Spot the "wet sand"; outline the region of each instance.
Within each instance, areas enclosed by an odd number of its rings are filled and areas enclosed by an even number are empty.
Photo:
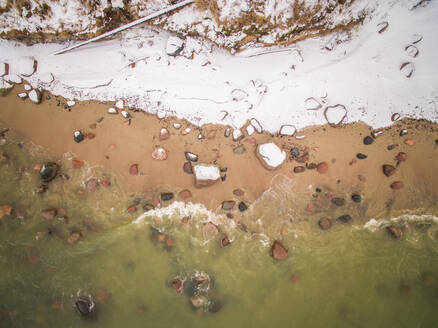
[[[438,195],[438,181],[437,174],[438,146],[435,141],[438,137],[438,125],[430,122],[406,119],[396,122],[375,139],[371,145],[364,145],[363,140],[373,130],[364,124],[356,123],[334,128],[329,126],[311,127],[297,132],[295,136],[306,136],[302,139],[257,133],[238,142],[224,136],[225,126],[211,125],[199,128],[174,118],[159,119],[154,115],[130,111],[132,118],[130,126],[121,115],[109,115],[106,110],[114,105],[95,102],[81,102],[72,107],[70,112],[64,108],[65,99],[44,93],[42,104],[37,105],[27,100],[23,101],[16,96],[23,90],[18,84],[8,96],[0,98],[0,123],[48,150],[56,160],[68,152],[92,166],[100,166],[104,171],[112,174],[127,192],[175,192],[175,200],[181,200],[177,195],[180,190],[189,189],[193,196],[185,201],[201,203],[215,212],[222,213],[221,206],[223,200],[243,201],[248,205],[254,203],[281,176],[290,179],[290,195],[296,216],[317,220],[322,216],[340,209],[330,201],[335,197],[345,198],[344,212],[353,211],[363,217],[369,218],[384,215],[391,215],[404,210],[416,210],[435,211]],[[185,150],[197,154],[201,163],[216,163],[226,170],[226,179],[208,187],[198,188],[194,187],[194,176],[184,172]],[[273,141],[288,153],[288,158],[278,170],[270,171],[264,168],[255,155],[256,144]],[[328,162],[329,171],[325,175],[309,169],[301,173],[293,173],[294,167],[306,165],[290,158],[289,154],[291,147],[299,147],[301,155],[305,149],[309,154],[308,163]],[[399,152],[407,153],[407,160],[400,163],[395,174],[390,177],[383,175],[382,164],[396,165],[394,158]],[[95,138],[76,143],[73,139],[74,130],[95,133]],[[166,161],[153,160],[151,154],[158,145],[169,153]],[[160,142],[159,134],[162,127],[169,129],[170,138]],[[139,175],[130,175],[129,168],[134,163],[139,165]],[[395,181],[402,181],[404,186],[401,190],[394,190],[389,187]],[[352,203],[351,196],[354,192],[362,196],[361,203]],[[246,151],[242,154],[235,154],[232,149],[243,144]],[[244,196],[234,196],[233,189],[243,189]],[[172,127],[175,121],[183,124],[179,130]],[[411,138],[415,144],[411,147],[403,142]],[[409,130],[407,135],[400,137],[399,132],[403,129]],[[366,154],[366,159],[355,158],[357,153]],[[192,132],[184,136],[183,132],[189,126]],[[231,213],[241,215],[236,205]],[[197,139],[200,132],[206,137],[201,140]],[[386,149],[390,145],[397,145],[391,150]],[[95,122],[96,129],[89,128]],[[104,121],[96,123],[102,116]],[[322,190],[318,194],[316,187]]]

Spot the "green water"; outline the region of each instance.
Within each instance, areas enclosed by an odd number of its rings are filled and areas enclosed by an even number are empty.
[[[128,195],[117,187],[117,177],[111,177],[111,188],[100,187],[97,191],[78,194],[83,182],[92,176],[101,177],[106,173],[95,167],[63,171],[71,176],[70,180],[55,179],[44,196],[34,193],[39,177],[32,169],[34,163],[52,159],[41,149],[26,143],[21,147],[17,142],[7,140],[0,149],[9,155],[9,161],[0,164],[0,205],[7,204],[26,212],[25,218],[4,217],[0,222],[0,327],[437,327],[438,314],[438,227],[430,217],[423,216],[428,224],[403,223],[403,237],[399,240],[392,239],[382,228],[372,231],[363,227],[364,220],[344,225],[336,223],[329,231],[321,231],[314,222],[293,225],[282,241],[290,251],[286,261],[277,262],[268,255],[272,239],[266,235],[242,231],[230,219],[209,216],[202,208],[169,211],[159,215],[153,212],[137,223],[132,223],[140,213],[128,214],[125,209],[137,199],[142,206],[146,195]],[[215,313],[193,308],[188,292],[176,293],[169,284],[173,277],[186,278],[186,291],[190,278],[197,274],[210,276],[210,288],[206,294],[218,306]],[[94,318],[82,318],[73,304],[78,296],[95,299],[97,312]],[[64,219],[45,220],[41,215],[42,210],[50,207],[61,207],[67,210],[68,221]],[[202,226],[211,219],[218,225],[220,233],[210,238],[203,232]],[[80,230],[84,238],[72,246],[67,241],[70,232]],[[167,246],[151,228],[160,230],[164,239],[171,238],[174,246]],[[223,249],[218,245],[224,233],[233,242]],[[69,167],[67,155],[59,161],[62,168]],[[181,217],[191,214],[188,225],[181,224]],[[284,217],[278,217],[278,222],[283,222],[289,214]],[[273,197],[282,198],[276,190]]]

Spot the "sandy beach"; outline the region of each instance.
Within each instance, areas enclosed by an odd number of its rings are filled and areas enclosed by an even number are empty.
[[[339,207],[333,202],[334,198],[343,199],[342,209],[367,219],[414,209],[435,210],[435,201],[438,195],[438,183],[436,174],[438,153],[438,129],[437,125],[426,121],[405,119],[396,122],[390,127],[376,131],[361,122],[334,127],[329,126],[311,127],[300,130],[292,137],[273,135],[265,132],[248,136],[245,130],[243,139],[234,142],[232,136],[224,137],[226,126],[210,125],[199,128],[171,117],[160,119],[147,113],[130,111],[131,119],[126,121],[121,114],[111,115],[106,112],[112,103],[80,102],[69,109],[64,108],[65,100],[44,92],[42,104],[37,105],[17,97],[23,86],[16,86],[9,95],[0,99],[2,125],[15,131],[51,152],[54,161],[59,160],[65,153],[84,161],[91,167],[98,166],[105,172],[110,173],[127,192],[137,192],[154,193],[171,192],[175,194],[174,200],[204,204],[209,209],[219,214],[230,213],[237,218],[246,214],[239,211],[237,204],[242,201],[249,206],[275,185],[276,177],[283,176],[291,180],[290,191],[295,215],[317,222],[323,216],[330,216]],[[194,176],[184,171],[185,151],[198,155],[198,163],[215,164],[220,165],[222,179],[207,187],[196,188]],[[272,141],[287,153],[287,158],[279,169],[267,170],[256,156],[256,145]],[[74,141],[73,132],[78,130],[95,135],[79,143]],[[158,147],[164,148],[167,154],[167,160],[152,159],[152,153]],[[390,177],[385,176],[382,168],[384,164],[393,165],[396,170]],[[234,200],[236,204],[231,211],[223,211],[222,201]],[[315,166],[322,162],[328,163],[328,172],[320,174]],[[169,131],[168,139],[160,141],[160,131],[164,128]],[[391,183],[402,181],[403,187],[397,190],[391,188]],[[184,190],[189,190],[191,196],[184,199],[177,194]],[[130,174],[131,164],[138,164],[138,174]],[[406,154],[406,161],[397,161],[396,156],[401,152]],[[367,135],[375,142],[369,145],[364,144]],[[352,199],[352,194],[361,195],[357,204]],[[244,195],[234,192],[237,188],[242,190]],[[173,123],[178,123],[182,126],[176,130]],[[359,153],[366,155],[364,159],[357,158]],[[377,133],[376,139],[370,136],[372,132]],[[406,135],[400,136],[401,130],[405,130]],[[293,149],[300,153],[292,156]],[[203,135],[204,139],[198,139],[199,134]],[[71,170],[73,166],[62,169]],[[187,128],[192,129],[186,135]]]

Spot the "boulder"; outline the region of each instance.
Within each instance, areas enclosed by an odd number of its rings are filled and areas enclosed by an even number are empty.
[[[277,169],[282,165],[286,158],[286,153],[282,150],[281,150],[274,142],[259,144],[256,149],[256,156],[264,167],[269,170],[273,170]]]
[[[233,209],[235,205],[235,201],[231,200],[227,201],[223,201],[222,204],[222,209],[226,211],[228,211]]]
[[[293,173],[301,173],[305,171],[307,169],[303,166],[296,166],[293,171],[295,172]]]
[[[47,162],[49,163],[44,163],[41,168],[39,174],[41,179],[43,183],[47,183],[53,180],[56,176],[58,172],[59,168],[58,164],[57,164],[53,162]]]
[[[396,168],[395,167],[391,165],[386,164],[382,166],[383,172],[385,176],[389,177],[395,173],[396,172]]]
[[[209,186],[213,184],[221,178],[219,166],[218,165],[210,164],[206,164],[200,163],[202,164],[198,164],[193,167],[193,171],[195,178],[195,186],[198,187],[204,187]]]
[[[403,152],[399,152],[396,156],[395,159],[396,161],[401,162],[406,161],[407,159],[407,154]]]
[[[363,143],[366,145],[371,145],[374,141],[374,140],[371,136],[367,136],[363,139]]]
[[[177,56],[181,53],[184,48],[184,40],[178,37],[174,36],[170,36],[167,41],[166,46],[166,51],[167,55],[172,56]]]
[[[161,193],[160,197],[162,201],[168,201],[174,198],[174,194],[171,192],[164,192],[166,193]]]
[[[342,223],[349,223],[347,222],[351,221],[352,217],[351,216],[347,214],[348,215],[343,215],[338,217],[337,220],[338,221]]]
[[[288,251],[279,241],[275,240],[271,248],[271,256],[276,260],[280,261],[286,259],[287,255],[288,255]]]

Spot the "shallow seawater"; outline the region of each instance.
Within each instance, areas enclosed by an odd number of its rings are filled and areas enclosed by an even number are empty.
[[[309,327],[435,327],[438,317],[438,226],[433,215],[401,215],[397,223],[403,230],[403,238],[396,240],[384,230],[386,220],[370,221],[365,228],[366,218],[347,224],[335,223],[329,231],[321,231],[314,222],[293,218],[293,209],[287,208],[291,195],[282,194],[284,184],[264,196],[264,202],[248,212],[247,223],[249,230],[225,217],[213,215],[201,206],[175,203],[166,209],[152,211],[137,219],[141,212],[130,214],[125,209],[134,202],[139,208],[155,199],[156,194],[132,195],[124,193],[117,185],[117,178],[90,167],[66,170],[69,154],[58,160],[62,171],[70,176],[69,180],[55,179],[43,195],[35,193],[39,175],[33,171],[33,164],[53,159],[44,151],[26,142],[22,144],[8,139],[0,148],[0,153],[8,153],[8,161],[0,163],[0,205],[9,204],[14,208],[13,214],[0,220],[0,327]],[[288,233],[280,240],[290,250],[286,261],[276,262],[269,254],[275,231],[279,230],[288,221]],[[81,317],[74,304],[78,297],[91,298],[96,302],[96,314],[91,318]],[[266,227],[267,235],[253,231],[250,222],[256,222],[262,211],[264,216],[271,213],[279,224]],[[110,179],[112,184],[110,188],[100,187],[91,193],[82,183],[93,177]],[[41,216],[42,210],[53,207],[66,209],[66,216],[48,221]],[[68,235],[74,231],[80,231],[83,237],[75,244],[67,243]],[[184,281],[183,292],[177,293],[171,286],[176,276]],[[191,303],[191,297],[201,295],[206,303],[197,309]],[[210,220],[217,224],[219,232],[204,227]],[[232,243],[221,249],[220,241],[226,235]],[[18,210],[26,212],[23,219],[15,217]]]

